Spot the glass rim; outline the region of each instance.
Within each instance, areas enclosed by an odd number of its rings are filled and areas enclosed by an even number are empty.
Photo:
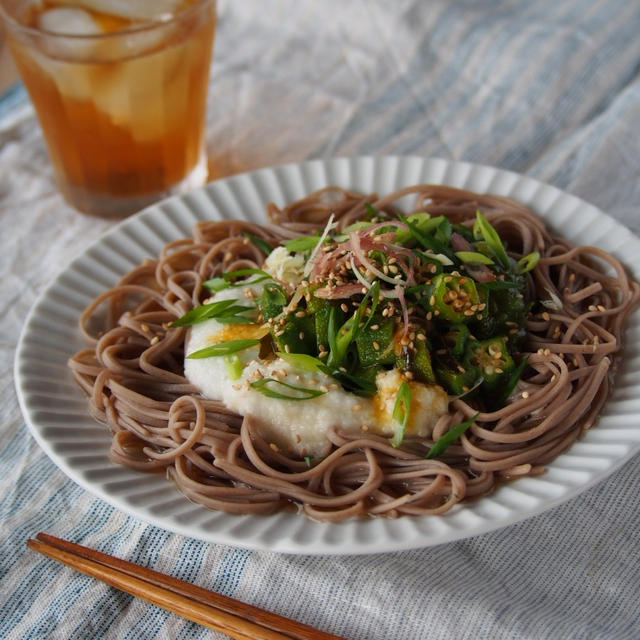
[[[186,16],[199,10],[207,5],[216,5],[217,0],[197,0],[174,13],[168,20],[154,20],[116,31],[93,34],[76,34],[56,32],[26,25],[21,23],[12,16],[5,7],[5,0],[0,0],[0,28],[3,22],[9,28],[34,36],[45,36],[51,38],[71,39],[80,42],[106,40],[112,38],[116,38],[132,34],[142,33],[169,26]]]

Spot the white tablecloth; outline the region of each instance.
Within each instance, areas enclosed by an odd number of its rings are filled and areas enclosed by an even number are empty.
[[[220,638],[224,637],[49,561],[26,549],[25,540],[41,529],[124,557],[355,640],[413,640],[417,638],[640,638],[639,473],[636,457],[598,486],[543,514],[496,532],[424,550],[360,557],[289,556],[202,543],[143,524],[86,493],[54,466],[31,438],[19,409],[13,384],[12,365],[20,328],[33,301],[59,269],[114,223],[76,213],[58,195],[34,113],[18,87],[0,103],[0,330],[0,638],[21,638]],[[208,147],[216,176],[283,162],[338,155],[413,154],[465,160],[499,166],[540,178],[596,204],[636,232],[640,231],[640,45],[640,4],[637,0],[503,1],[338,0],[222,0],[220,6],[208,115]]]

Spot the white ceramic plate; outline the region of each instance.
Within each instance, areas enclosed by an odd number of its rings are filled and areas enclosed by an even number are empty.
[[[640,327],[636,313],[627,332],[624,362],[616,380],[616,388],[597,427],[547,467],[546,475],[517,480],[478,500],[458,506],[442,516],[365,519],[337,523],[318,523],[290,512],[269,516],[232,516],[208,510],[187,500],[161,475],[137,473],[111,463],[107,457],[110,439],[107,428],[90,419],[85,398],[72,380],[66,366],[67,358],[84,345],[76,328],[80,312],[93,299],[146,257],[155,257],[167,241],[191,235],[193,222],[203,219],[244,218],[258,222],[264,221],[264,204],[270,200],[282,205],[328,184],[384,194],[407,185],[423,182],[436,183],[511,196],[531,206],[554,228],[576,244],[593,244],[613,253],[640,275],[640,241],[619,223],[586,202],[530,178],[484,166],[415,157],[362,157],[312,161],[260,170],[219,180],[185,196],[173,198],[151,207],[118,225],[71,263],[38,299],[28,318],[16,353],[15,378],[22,410],[36,440],[58,467],[86,490],[135,517],[168,530],[207,541],[290,553],[331,554],[371,553],[430,546],[494,530],[542,512],[582,492],[612,473],[640,449],[640,429],[636,428],[640,407]]]

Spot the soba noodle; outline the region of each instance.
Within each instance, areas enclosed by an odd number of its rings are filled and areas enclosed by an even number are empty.
[[[576,247],[549,232],[541,220],[524,205],[501,196],[479,194],[442,186],[412,186],[383,197],[328,187],[281,209],[271,203],[266,210],[270,223],[262,226],[243,221],[199,222],[194,229],[194,237],[168,243],[156,260],[149,260],[123,277],[117,286],[98,297],[83,313],[80,325],[91,346],[72,357],[69,364],[76,380],[89,397],[91,415],[112,430],[111,459],[139,471],[165,471],[180,491],[191,500],[212,509],[241,514],[265,514],[294,506],[312,518],[333,521],[360,515],[442,514],[462,499],[488,493],[500,480],[543,473],[544,467],[594,425],[609,394],[615,359],[620,353],[625,321],[640,299],[640,287],[614,257],[594,247]],[[321,230],[332,213],[341,229],[363,216],[366,202],[383,211],[393,211],[396,201],[409,196],[415,201],[411,210],[446,216],[453,222],[471,224],[479,208],[505,241],[514,257],[538,250],[542,258],[528,275],[529,296],[536,301],[527,321],[528,367],[506,405],[492,412],[481,411],[466,397],[451,397],[449,412],[438,420],[431,439],[406,438],[400,447],[393,447],[387,438],[366,433],[343,434],[338,423],[328,434],[333,450],[311,468],[304,459],[290,458],[261,438],[254,417],[237,415],[218,402],[203,398],[184,376],[183,364],[186,327],[169,327],[170,323],[210,296],[201,283],[231,270],[261,267],[265,256],[244,231],[275,244],[285,239]],[[432,443],[453,426],[477,414],[470,428],[437,459],[424,459]],[[107,306],[106,318],[100,330],[91,329]]]

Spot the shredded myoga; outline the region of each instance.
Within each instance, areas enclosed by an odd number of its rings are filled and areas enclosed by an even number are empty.
[[[596,247],[575,246],[551,233],[534,211],[509,198],[435,185],[415,185],[381,197],[329,186],[283,208],[268,204],[266,225],[234,220],[197,222],[192,237],[168,243],[156,259],[149,259],[92,302],[83,314],[79,325],[91,346],[70,358],[71,373],[89,398],[91,416],[112,430],[111,460],[138,471],[163,472],[192,502],[234,514],[266,514],[294,508],[314,519],[336,521],[355,516],[396,516],[444,513],[461,500],[488,493],[501,481],[544,473],[545,466],[595,424],[609,394],[622,343],[625,323],[640,299],[640,288],[617,259]],[[458,230],[451,241],[466,260],[465,267],[480,291],[484,281],[496,279],[477,254],[483,238],[470,245],[480,214],[498,234],[508,252],[509,264],[522,266],[534,254],[538,260],[521,270],[527,307],[514,364],[522,363],[508,395],[498,406],[484,400],[483,388],[472,382],[456,393],[454,377],[448,389],[448,412],[438,417],[430,437],[404,436],[400,442],[363,430],[345,433],[338,422],[329,429],[330,451],[316,460],[288,454],[261,437],[258,418],[233,412],[219,402],[204,398],[184,375],[185,341],[190,327],[173,325],[177,320],[212,297],[204,283],[230,273],[262,270],[268,250],[300,236],[319,236],[332,220],[334,233],[360,241],[355,223],[365,219],[378,226],[387,220],[384,242],[391,243],[389,229],[418,233],[408,212],[425,212]],[[422,309],[407,308],[402,292],[387,278],[381,282],[380,304],[396,303],[397,327],[405,336],[418,325],[427,338],[438,320]],[[405,252],[404,272],[442,269],[443,257],[422,246],[421,251]],[[428,453],[453,427],[466,426],[436,457]],[[356,284],[370,283],[371,271],[360,266]],[[414,202],[401,214],[399,203]],[[486,285],[486,291],[507,290]],[[360,256],[367,265],[374,259]]]

